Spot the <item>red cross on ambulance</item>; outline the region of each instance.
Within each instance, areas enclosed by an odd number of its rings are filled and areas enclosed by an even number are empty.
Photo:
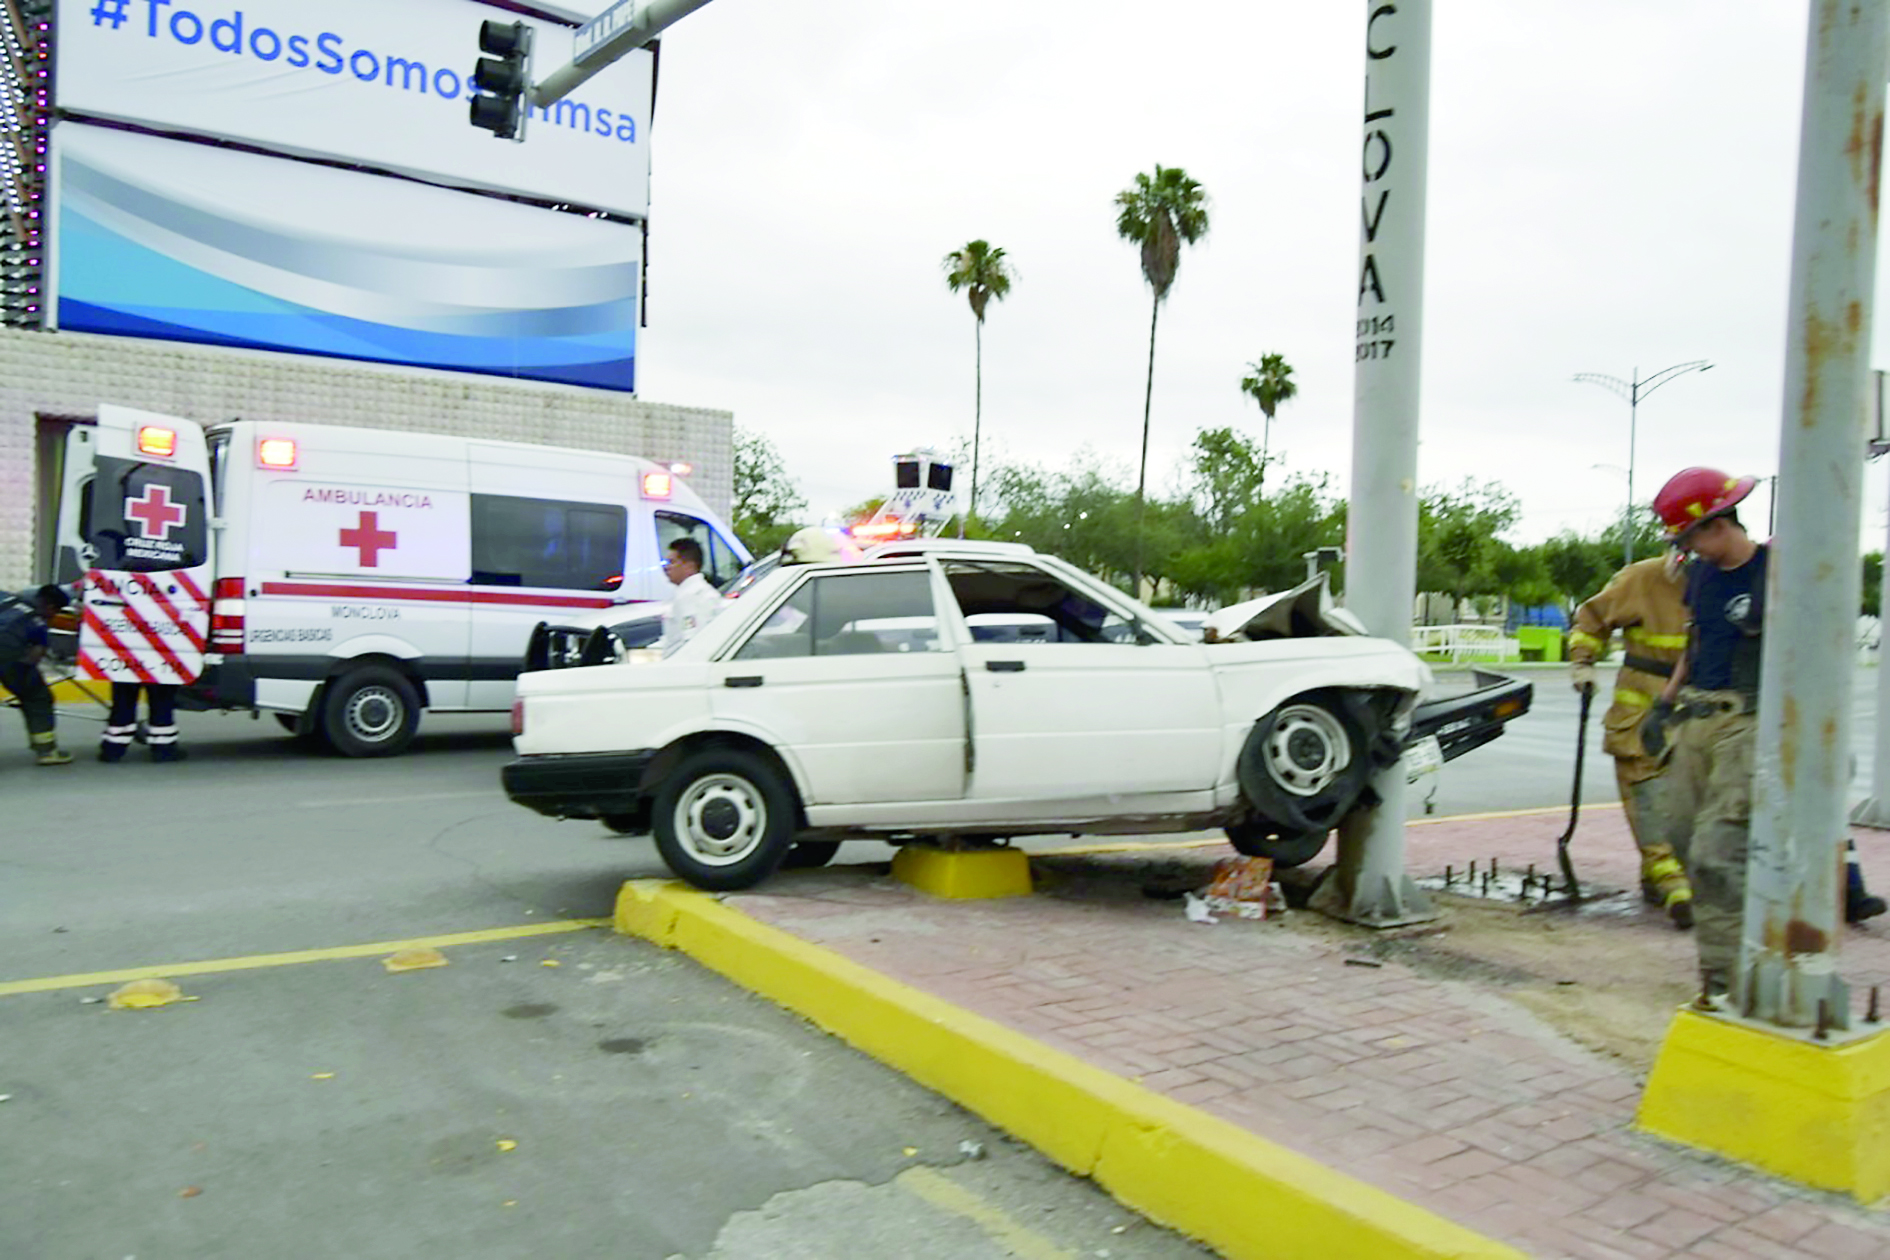
[[[397,534],[392,530],[380,530],[378,520],[378,512],[363,511],[358,514],[357,524],[351,528],[343,528],[339,533],[340,547],[357,549],[359,567],[378,567],[378,556],[381,550],[396,550]]]
[[[184,523],[187,514],[185,506],[171,503],[169,488],[161,484],[152,484],[147,487],[143,495],[137,498],[127,498],[124,510],[125,518],[138,524],[140,537],[158,541],[168,541],[170,530]]]

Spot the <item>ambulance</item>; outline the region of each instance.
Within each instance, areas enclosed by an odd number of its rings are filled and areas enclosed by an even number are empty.
[[[669,544],[686,536],[702,545],[705,575],[721,585],[751,559],[727,525],[682,481],[678,468],[631,456],[485,440],[316,424],[233,421],[205,426],[186,419],[103,404],[94,423],[77,423],[65,434],[54,479],[55,580],[83,586],[78,670],[92,681],[178,684],[180,708],[270,711],[287,730],[349,756],[391,756],[412,742],[422,712],[506,712],[532,628],[551,618],[668,598],[661,560]]]

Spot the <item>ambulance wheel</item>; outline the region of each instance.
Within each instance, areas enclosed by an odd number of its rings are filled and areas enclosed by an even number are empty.
[[[774,872],[789,852],[796,825],[794,797],[779,771],[761,756],[736,748],[708,748],[683,758],[665,780],[654,801],[652,827],[659,852],[670,869],[694,886],[715,892],[749,888]]]
[[[808,841],[795,844],[789,851],[782,865],[788,869],[806,869],[822,867],[832,862],[837,855],[841,843],[837,841]]]
[[[417,729],[420,710],[419,695],[410,681],[398,671],[384,666],[366,666],[343,675],[325,686],[321,722],[329,743],[342,755],[353,757],[377,757],[395,755],[407,748]]]
[[[1326,830],[1298,831],[1282,829],[1263,821],[1250,819],[1228,825],[1225,829],[1230,845],[1243,856],[1269,858],[1280,868],[1296,867],[1312,860],[1324,849],[1329,834]]]
[[[1351,811],[1366,786],[1370,771],[1369,745],[1357,720],[1334,694],[1317,692],[1291,700],[1267,715],[1253,728],[1237,760],[1237,776],[1243,795],[1261,822],[1279,832],[1326,833]]]

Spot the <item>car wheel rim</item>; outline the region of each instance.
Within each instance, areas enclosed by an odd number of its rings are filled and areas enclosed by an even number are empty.
[[[729,865],[744,859],[760,844],[767,827],[767,807],[758,789],[745,778],[728,773],[701,777],[689,786],[675,806],[675,834],[692,857],[708,865]]]
[[[404,717],[404,706],[397,694],[388,688],[375,686],[363,688],[350,697],[345,712],[345,724],[349,733],[365,743],[383,742],[399,729]]]
[[[1267,737],[1265,763],[1270,778],[1283,790],[1297,797],[1314,797],[1327,789],[1352,762],[1351,742],[1343,726],[1333,714],[1317,705],[1295,705],[1282,710]]]

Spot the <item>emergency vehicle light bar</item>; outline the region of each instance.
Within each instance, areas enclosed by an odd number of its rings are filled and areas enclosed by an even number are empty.
[[[644,473],[641,479],[641,489],[644,498],[668,500],[672,494],[672,474],[667,471],[653,471]]]
[[[298,456],[297,444],[293,439],[281,438],[262,438],[257,444],[257,458],[259,466],[279,469],[292,470],[296,468]]]
[[[137,445],[140,453],[169,459],[176,455],[176,430],[149,425],[138,428]]]

